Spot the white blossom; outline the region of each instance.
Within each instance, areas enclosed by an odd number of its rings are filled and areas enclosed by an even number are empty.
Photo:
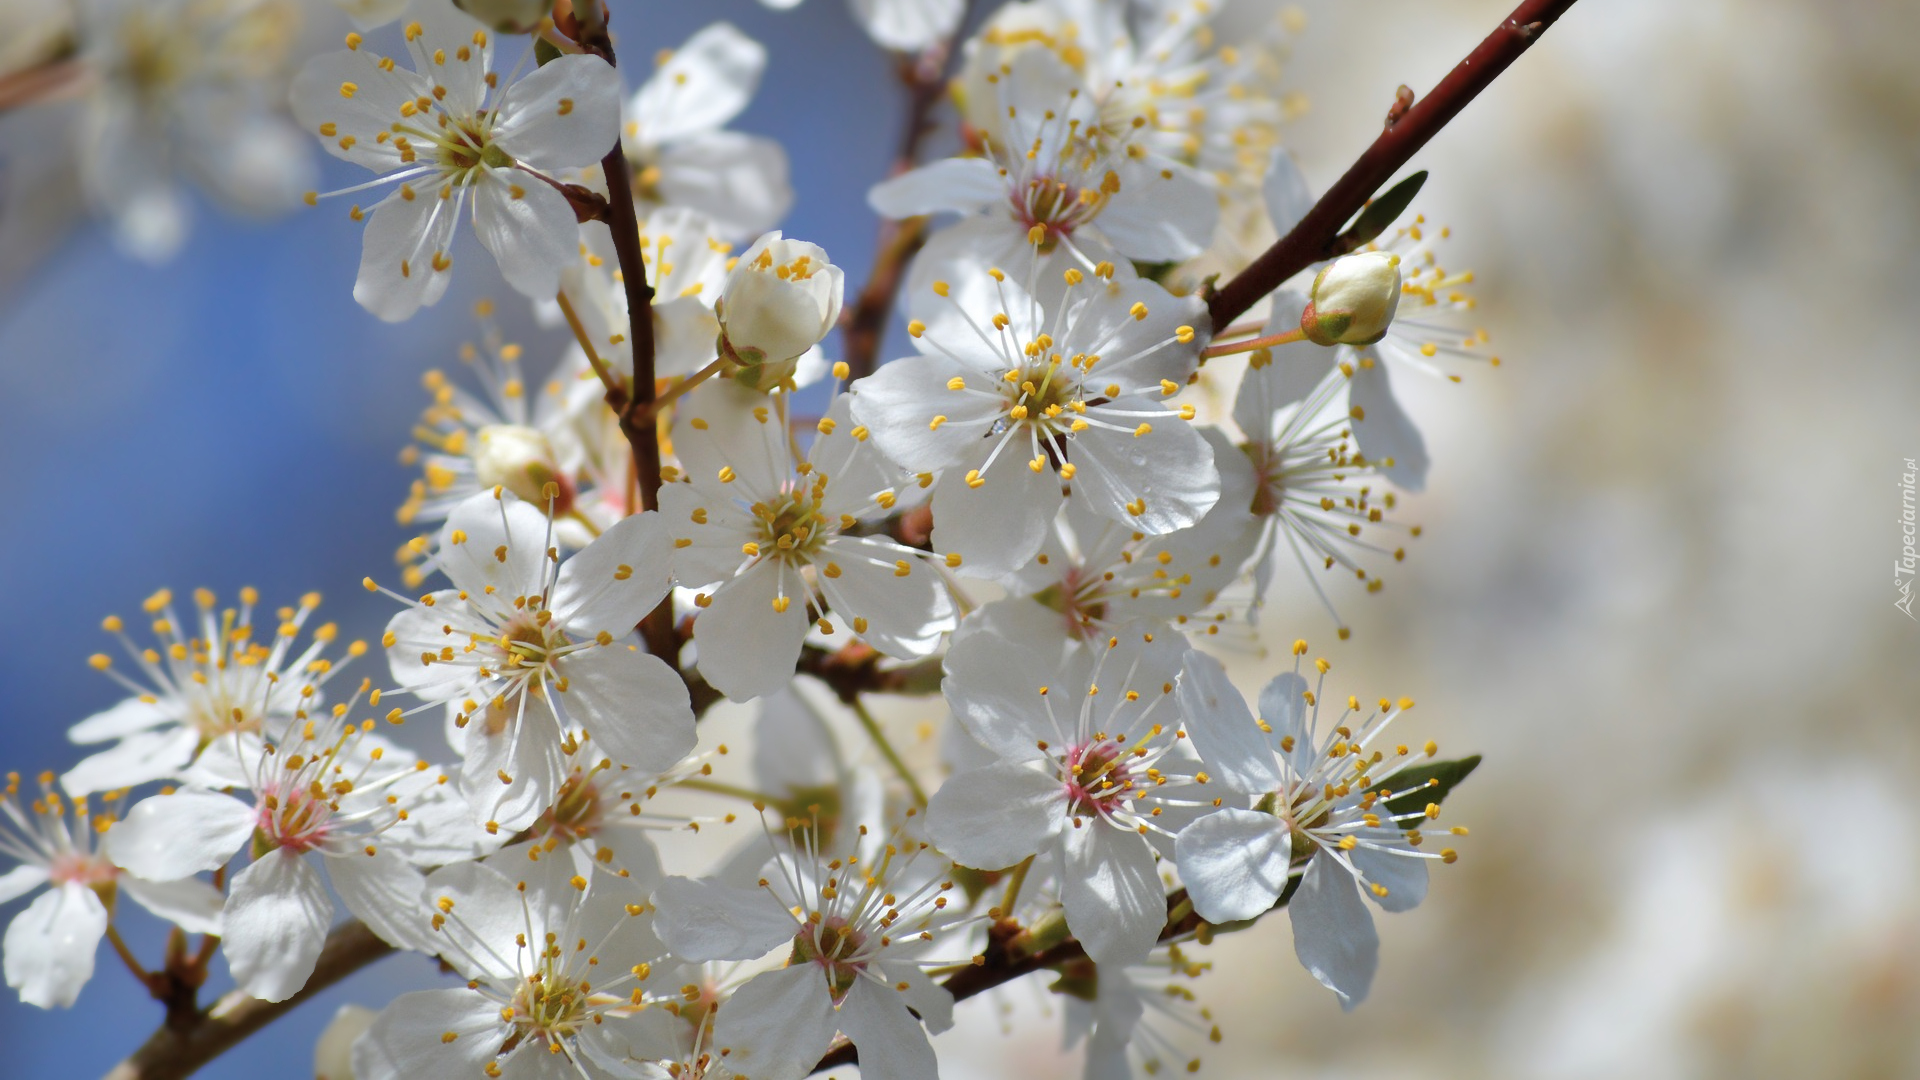
[[[114,746],[88,756],[64,774],[61,785],[71,794],[82,795],[176,777],[214,740],[237,731],[259,733],[321,703],[321,689],[336,671],[335,662],[323,655],[338,635],[333,623],[317,627],[303,647],[297,641],[321,599],[318,593],[303,595],[297,607],[281,607],[269,622],[257,608],[257,591],[242,588],[238,607],[221,609],[211,590],[196,589],[193,621],[181,619],[169,590],[161,589],[142,603],[158,648],[135,645],[119,616],[106,617],[102,627],[115,636],[138,674],[123,673],[106,653],[91,656],[90,665],[113,678],[133,696],[72,726],[67,735],[82,746],[116,740]],[[349,659],[365,653],[365,643],[352,642],[345,651]]]
[[[220,934],[223,901],[219,891],[202,880],[157,881],[126,871],[95,845],[94,836],[114,822],[120,799],[111,796],[107,806],[96,811],[85,797],[64,798],[51,773],[40,775],[41,795],[23,807],[18,773],[9,773],[0,800],[0,855],[18,864],[0,876],[0,905],[25,896],[44,886],[47,890],[11,920],[4,935],[4,972],[8,986],[18,991],[23,1001],[41,1008],[70,1007],[92,975],[97,949],[108,929],[118,896],[127,896],[156,915],[190,933]]]
[[[649,1076],[628,1053],[632,1042],[649,1043],[653,1023],[642,1010],[644,988],[659,952],[639,905],[602,899],[600,879],[577,875],[570,864],[517,862],[515,877],[476,863],[451,866],[433,874],[418,904],[423,913],[432,903],[433,950],[469,981],[463,986],[402,994],[386,1007],[353,1049],[355,1080],[467,1080],[481,1076],[507,1076],[529,1080],[603,1080]]]
[[[412,72],[377,54],[357,35],[349,35],[347,50],[315,57],[295,77],[290,95],[296,117],[331,154],[381,173],[379,180],[337,194],[383,184],[398,184],[368,219],[355,299],[382,320],[401,321],[442,297],[449,282],[453,233],[468,204],[479,239],[496,257],[506,281],[529,298],[551,297],[576,250],[576,214],[558,187],[558,172],[597,163],[618,139],[619,77],[598,56],[559,56],[520,79],[501,80],[491,68],[495,40],[490,31],[443,0],[433,0],[415,9],[419,17],[403,28]]]
[[[1222,787],[1254,798],[1198,819],[1176,841],[1176,859],[1196,912],[1212,923],[1254,918],[1267,910],[1299,878],[1288,907],[1301,964],[1350,1009],[1366,998],[1377,963],[1378,939],[1363,894],[1387,912],[1409,911],[1427,895],[1427,860],[1454,861],[1453,849],[1423,850],[1427,838],[1419,826],[1439,815],[1439,806],[1420,799],[1417,790],[1395,790],[1394,778],[1437,752],[1430,741],[1422,752],[1403,744],[1387,747],[1381,735],[1413,702],[1382,699],[1374,709],[1349,696],[1336,721],[1323,727],[1320,718],[1327,664],[1316,660],[1321,682],[1311,690],[1297,670],[1276,676],[1262,692],[1256,718],[1215,659],[1189,651],[1180,678],[1179,694],[1194,744]],[[1400,811],[1390,803],[1405,795],[1414,808]],[[1306,652],[1302,641],[1295,648],[1296,659]]]
[[[647,512],[623,519],[578,553],[561,562],[546,515],[506,493],[482,493],[455,508],[440,533],[435,563],[454,586],[427,595],[392,618],[385,639],[390,666],[400,686],[431,704],[445,703],[465,758],[460,785],[479,819],[512,831],[530,825],[554,800],[562,786],[567,731],[581,728],[616,762],[658,772],[676,763],[695,745],[686,686],[663,661],[628,643],[632,630],[669,590],[668,545],[659,516]]]
[[[390,945],[418,949],[425,946],[425,923],[414,902],[425,880],[416,866],[478,855],[485,841],[464,805],[441,795],[448,778],[425,761],[371,732],[375,721],[350,719],[356,700],[295,717],[270,739],[237,731],[215,742],[190,772],[188,786],[139,801],[106,834],[106,851],[119,866],[156,881],[175,882],[224,867],[242,847],[250,846],[252,862],[234,877],[227,897],[221,946],[241,990],[273,1002],[287,999],[307,982],[331,928],[333,911],[328,884],[354,914]]]
[[[674,538],[675,574],[684,586],[718,586],[700,596],[694,630],[701,672],[715,687],[737,701],[768,694],[786,686],[810,629],[833,635],[850,633],[890,656],[910,659],[930,654],[953,623],[953,607],[939,570],[924,553],[881,535],[860,535],[862,525],[884,517],[895,504],[900,480],[870,446],[865,432],[851,422],[847,395],[837,396],[820,422],[808,456],[797,459],[784,420],[787,402],[736,389],[724,381],[701,388],[681,407],[674,438],[686,478],[661,490],[661,514]]]
[[[803,822],[788,819],[798,842],[774,857],[754,887],[670,877],[658,893],[657,933],[674,954],[690,960],[748,960],[787,947],[787,966],[755,976],[737,990],[717,1020],[712,1040],[728,1053],[729,1066],[758,1080],[796,1080],[810,1074],[839,1031],[860,1049],[863,1068],[877,1075],[934,1076],[938,1069],[927,1037],[952,1027],[952,996],[929,979],[924,968],[953,961],[939,952],[956,938],[957,914],[948,910],[954,887],[942,859],[900,831],[885,840],[865,832],[836,857],[822,852]]]
[[[1184,642],[1177,634],[1153,635],[1132,626],[1088,650],[1040,651],[989,633],[966,634],[949,651],[945,692],[954,718],[998,760],[951,776],[931,799],[928,828],[937,847],[958,863],[984,870],[1003,869],[1033,857],[1058,876],[1068,926],[1099,964],[1129,964],[1145,958],[1166,921],[1168,911],[1152,839],[1170,837],[1210,795],[1207,775],[1187,751],[1173,694]]]
[[[1218,501],[1220,484],[1211,449],[1191,423],[1192,405],[1173,410],[1161,403],[1179,392],[1194,372],[1208,329],[1206,309],[1196,297],[1174,297],[1152,283],[1064,271],[1062,298],[1046,307],[999,269],[933,283],[924,315],[908,328],[921,355],[888,363],[854,386],[853,414],[887,456],[908,470],[932,474],[935,550],[960,556],[963,572],[997,577],[1024,565],[1039,552],[1065,498],[1084,501],[1093,514],[1154,536],[1195,524]]]
[[[1072,71],[1049,50],[1022,50],[1003,73],[993,76],[1006,119],[1003,136],[983,135],[985,157],[955,157],[927,165],[874,186],[868,200],[877,213],[896,218],[945,212],[965,215],[959,223],[936,232],[915,259],[906,287],[915,294],[936,279],[958,274],[957,265],[977,261],[1001,267],[1030,284],[1038,279],[1045,300],[1058,296],[1062,269],[1075,268],[1086,274],[1105,263],[1130,275],[1132,262],[1181,261],[1198,255],[1210,241],[1218,210],[1216,194],[1189,169],[1134,145],[1129,137],[1146,119],[1110,138],[1100,126],[1097,105]],[[1038,278],[1028,277],[1028,268],[1038,266]]]
[[[179,181],[190,178],[224,203],[257,215],[293,208],[312,181],[313,163],[296,129],[275,111],[292,12],[269,0],[86,0],[76,5],[81,59],[90,72],[79,136],[82,187],[97,211],[112,218],[115,237],[124,249],[149,263],[167,261],[186,240],[191,205]]]
[[[635,196],[646,206],[686,207],[711,218],[727,240],[745,240],[775,227],[793,203],[786,152],[776,140],[724,129],[753,98],[766,64],[766,50],[726,22],[717,22],[699,31],[678,49],[665,54],[659,67],[627,102],[623,147],[633,167]]]

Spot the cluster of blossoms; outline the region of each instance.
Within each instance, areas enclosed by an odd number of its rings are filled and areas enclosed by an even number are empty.
[[[792,201],[778,144],[725,128],[754,94],[766,51],[725,23],[700,31],[627,97],[596,4],[414,0],[344,3],[359,28],[291,79],[292,117],[330,154],[377,175],[334,196],[374,189],[354,297],[377,318],[400,321],[445,295],[464,220],[539,318],[573,339],[536,377],[482,306],[483,340],[460,353],[471,374],[427,377],[398,587],[363,582],[396,604],[375,656],[313,621],[317,595],[268,615],[250,589],[229,606],[203,589],[187,619],[164,590],[144,603],[150,640],[107,618],[127,659],[92,658],[130,696],[70,731],[95,751],[25,804],[8,778],[0,902],[47,887],[6,932],[6,980],[34,1005],[71,1005],[92,969],[122,893],[206,944],[170,951],[166,974],[191,981],[219,950],[243,999],[298,996],[329,946],[336,899],[384,944],[438,958],[465,983],[405,995],[322,1046],[322,1073],[338,1077],[800,1078],[852,1052],[873,1076],[935,1077],[934,1037],[995,970],[1048,968],[1092,1078],[1197,1063],[1190,1037],[1221,1038],[1190,984],[1208,970],[1192,944],[1287,906],[1301,965],[1350,1008],[1365,999],[1379,958],[1372,909],[1405,912],[1426,896],[1429,861],[1454,862],[1439,802],[1472,766],[1384,736],[1413,702],[1339,695],[1303,640],[1250,705],[1222,665],[1266,665],[1256,628],[1284,617],[1349,633],[1333,602],[1350,573],[1370,592],[1420,529],[1398,520],[1400,493],[1423,489],[1428,453],[1388,378],[1484,353],[1485,334],[1462,326],[1471,275],[1441,268],[1424,221],[1369,238],[1272,295],[1264,318],[1215,327],[1199,277],[1244,267],[1246,222],[1285,233],[1312,200],[1280,142],[1282,17],[1229,28],[1199,0],[1015,0],[955,49],[960,0],[852,0],[874,40],[927,65],[953,54],[961,152],[880,182],[868,198],[883,217],[956,216],[928,230],[902,277],[908,356],[832,359],[849,291],[827,251],[774,230]],[[232,35],[264,5],[178,3],[168,34]],[[697,723],[722,698],[760,710],[750,754],[734,755]],[[871,711],[870,694],[914,697],[926,759]],[[709,856],[668,869],[655,836],[694,833]],[[1326,608],[1268,600],[1290,563]],[[403,724],[438,717],[445,742],[428,751]],[[225,76],[167,53],[174,81]]]

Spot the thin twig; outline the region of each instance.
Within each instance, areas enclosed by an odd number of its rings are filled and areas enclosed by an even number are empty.
[[[295,994],[282,1002],[268,1002],[233,990],[199,1015],[196,1023],[183,1031],[163,1025],[136,1052],[109,1072],[104,1080],[180,1080],[263,1027],[355,971],[394,951],[357,920],[333,930],[307,983]]]
[[[1208,300],[1213,326],[1226,326],[1298,272],[1331,255],[1330,246],[1346,222],[1421,148],[1542,35],[1576,0],[1525,0],[1424,98],[1404,109],[1404,98],[1396,97],[1393,121],[1288,234],[1280,239]]]
[[[881,221],[877,238],[873,267],[854,304],[845,310],[843,330],[844,358],[851,370],[850,379],[858,379],[873,371],[906,265],[920,249],[929,234],[927,217]],[[973,4],[969,1],[951,37],[916,56],[901,59],[899,76],[908,93],[905,122],[888,176],[897,176],[916,167],[922,142],[932,127],[932,113],[942,98],[947,83],[946,70],[957,36],[965,31]]]

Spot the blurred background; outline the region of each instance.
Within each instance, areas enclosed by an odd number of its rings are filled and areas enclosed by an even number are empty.
[[[1920,265],[1920,4],[1869,0],[1585,0],[1415,161],[1433,173],[1415,208],[1453,229],[1443,261],[1476,271],[1481,319],[1505,364],[1453,383],[1399,379],[1434,459],[1428,491],[1406,503],[1427,531],[1378,596],[1347,599],[1354,638],[1342,644],[1304,589],[1275,596],[1265,626],[1271,641],[1308,637],[1354,693],[1415,696],[1417,733],[1487,761],[1447,805],[1474,833],[1416,912],[1382,918],[1382,968],[1371,1000],[1349,1015],[1298,967],[1284,917],[1195,953],[1216,969],[1196,986],[1224,1033],[1204,1072],[1215,1077],[1888,1077],[1920,1075],[1920,626],[1893,606],[1903,459],[1920,456],[1920,308],[1913,296]],[[65,728],[120,696],[84,659],[105,644],[101,616],[129,612],[156,588],[258,586],[269,605],[317,588],[348,636],[377,637],[391,607],[356,587],[364,573],[390,578],[409,472],[395,461],[424,397],[418,379],[476,336],[473,301],[498,296],[507,330],[536,357],[558,355],[563,338],[535,327],[486,259],[467,259],[444,302],[400,326],[380,325],[350,299],[361,233],[330,209],[253,223],[199,204],[189,241],[164,269],[129,260],[78,209],[58,144],[72,120],[53,107],[0,115],[0,275],[0,579],[21,621],[0,651],[0,763],[28,775],[78,760]],[[888,63],[832,0],[780,14],[749,0],[614,0],[624,55],[642,57],[724,17],[772,48],[763,91],[735,126],[785,140],[799,200],[784,230],[820,243],[860,282],[873,244],[865,188],[885,171],[899,118]],[[1287,84],[1309,102],[1285,138],[1310,179],[1324,187],[1376,133],[1397,84],[1428,88],[1508,11],[1508,0],[1308,0]],[[96,1077],[144,1038],[161,1013],[103,949],[96,978],[71,1012],[44,1013],[0,993],[1,1076]],[[965,1008],[942,1050],[948,1077],[1077,1076],[1037,986]],[[388,961],[322,996],[206,1069],[208,1078],[304,1076],[314,1038],[341,1002],[374,1005],[439,977],[418,957]],[[314,5],[309,39],[328,48],[342,30]],[[1251,691],[1274,665],[1248,656],[1234,674]],[[134,908],[135,941],[156,952],[160,933]],[[324,187],[359,179],[330,161]]]

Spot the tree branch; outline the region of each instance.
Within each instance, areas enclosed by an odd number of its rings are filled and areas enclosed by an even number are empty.
[[[1213,326],[1225,327],[1299,271],[1336,253],[1332,247],[1342,227],[1388,179],[1539,38],[1576,0],[1525,0],[1423,99],[1407,107],[1408,93],[1398,94],[1386,129],[1285,237],[1281,238],[1208,300]]]
[[[357,920],[336,928],[330,935],[311,976],[303,988],[283,1002],[267,1002],[233,990],[196,1017],[196,1022],[183,1029],[164,1024],[133,1054],[107,1074],[104,1080],[180,1080],[276,1019],[353,972],[395,951]]]
[[[844,359],[851,369],[851,379],[861,378],[873,371],[905,268],[927,239],[927,218],[918,217],[899,220],[882,220],[878,231],[873,268],[855,303],[845,311],[843,330]],[[964,32],[973,6],[968,2],[951,38],[913,57],[901,59],[899,75],[908,92],[906,117],[888,177],[897,176],[916,167],[921,144],[932,127],[932,114],[946,89],[946,68],[958,36]]]

